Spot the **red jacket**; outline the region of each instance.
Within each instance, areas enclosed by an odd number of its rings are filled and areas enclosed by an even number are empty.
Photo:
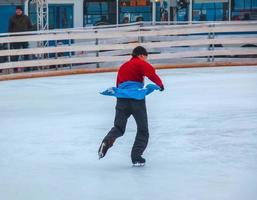
[[[148,77],[151,81],[158,85],[158,86],[163,87],[163,84],[161,80],[158,75],[157,75],[153,66],[145,61],[140,59],[136,57],[134,57],[132,58],[121,66],[118,72],[116,84],[117,88],[118,86],[118,85],[124,82],[129,81],[144,82],[144,76]]]

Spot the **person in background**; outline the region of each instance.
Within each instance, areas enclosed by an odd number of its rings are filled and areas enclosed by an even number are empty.
[[[250,14],[249,13],[245,13],[243,19],[241,20],[250,20]]]
[[[23,13],[23,9],[21,6],[17,6],[16,9],[16,14],[12,16],[9,20],[9,31],[10,33],[21,32],[31,31],[32,29],[32,25],[31,21],[29,17]],[[11,49],[23,49],[28,48],[29,45],[28,42],[14,42],[16,43],[11,43]],[[12,56],[11,61],[18,61],[18,56]],[[28,60],[30,56],[26,55],[24,56],[24,60]]]
[[[200,16],[199,21],[206,21],[206,14],[204,14],[201,12]]]
[[[156,90],[164,91],[164,87],[162,82],[159,76],[157,75],[153,66],[147,62],[147,58],[148,54],[147,50],[143,46],[138,46],[133,50],[131,59],[123,64],[119,69],[116,81],[116,87],[106,90],[100,94],[106,95],[113,96],[117,97],[116,109],[116,113],[114,122],[114,126],[104,138],[102,142],[98,151],[99,159],[103,158],[106,154],[108,149],[112,146],[116,139],[124,135],[127,122],[128,118],[132,115],[136,121],[137,127],[137,132],[134,144],[131,153],[131,159],[134,166],[142,166],[145,164],[145,160],[142,155],[147,146],[149,137],[147,113],[145,100],[145,96]],[[144,89],[144,77],[146,76],[157,85],[151,84],[147,85]]]
[[[162,8],[160,9],[161,17],[161,21],[168,21],[168,11],[166,9]]]
[[[142,16],[138,16],[137,18],[136,16],[136,22],[143,22],[144,20]]]
[[[241,18],[237,15],[235,16],[234,17],[233,15],[232,20],[239,21],[240,19]]]
[[[101,19],[95,23],[95,27],[96,26],[109,25],[109,23],[106,16],[102,15],[104,16],[101,16]]]
[[[122,23],[125,24],[129,23],[129,19],[126,15],[126,17],[124,17]]]

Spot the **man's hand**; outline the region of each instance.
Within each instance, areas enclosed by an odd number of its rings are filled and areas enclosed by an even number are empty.
[[[164,87],[163,84],[160,88],[160,91],[164,91]]]

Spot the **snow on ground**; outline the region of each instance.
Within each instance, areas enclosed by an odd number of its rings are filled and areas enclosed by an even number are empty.
[[[257,192],[257,67],[232,67],[228,68],[183,69],[158,71],[165,84],[165,91],[152,93],[147,99],[150,135],[150,142],[144,156],[148,161],[144,168],[131,168],[130,151],[134,140],[136,128],[133,118],[129,120],[126,133],[122,138],[118,139],[114,146],[102,160],[98,160],[97,151],[102,139],[112,126],[114,115],[115,98],[102,96],[98,92],[115,84],[115,73],[95,74],[0,82],[0,200],[7,200],[156,200],[255,200]]]

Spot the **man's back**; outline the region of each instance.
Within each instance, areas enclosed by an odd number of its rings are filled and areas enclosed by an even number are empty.
[[[120,68],[118,72],[116,84],[117,86],[122,83],[128,81],[144,82],[144,76],[148,77],[149,79],[161,87],[163,85],[162,82],[159,77],[156,73],[155,70],[152,65],[151,65],[145,61],[137,57],[132,57],[129,61],[123,64]]]

